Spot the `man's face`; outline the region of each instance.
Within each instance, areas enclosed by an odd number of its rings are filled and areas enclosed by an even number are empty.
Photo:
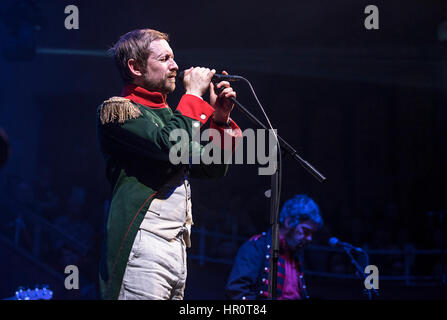
[[[150,54],[147,61],[147,66],[143,74],[142,84],[145,89],[166,94],[173,92],[175,89],[175,77],[178,70],[178,66],[174,60],[174,53],[166,40],[161,39],[159,40],[152,41],[149,48],[151,53]]]
[[[300,223],[294,228],[288,227],[288,220],[286,226],[285,238],[290,249],[295,250],[299,250],[312,241],[312,235],[317,229],[316,224],[309,220]]]

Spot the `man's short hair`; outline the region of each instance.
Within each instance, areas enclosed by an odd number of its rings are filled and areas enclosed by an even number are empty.
[[[147,64],[147,60],[150,54],[149,46],[152,41],[163,39],[169,42],[169,38],[167,34],[151,29],[138,29],[129,32],[120,37],[120,38],[111,49],[107,52],[114,57],[116,65],[125,84],[133,81],[133,77],[128,67],[128,59],[135,59],[138,64],[143,68],[146,68]]]
[[[304,194],[299,194],[288,200],[284,204],[280,213],[280,224],[284,225],[286,219],[290,217],[289,225],[293,228],[304,221],[309,220],[316,224],[319,229],[323,226],[323,220],[320,214],[319,208],[315,201],[308,196]]]

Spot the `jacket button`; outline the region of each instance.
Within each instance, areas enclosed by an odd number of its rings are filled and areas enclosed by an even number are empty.
[[[203,120],[206,119],[206,115],[204,114],[203,114],[199,117]]]

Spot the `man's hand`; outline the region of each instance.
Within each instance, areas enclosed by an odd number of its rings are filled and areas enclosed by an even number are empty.
[[[218,95],[215,92],[213,83],[210,83],[210,102],[211,106],[215,109],[214,116],[214,121],[221,123],[228,123],[231,112],[235,104],[228,98],[236,98],[236,93],[230,85],[229,81],[221,81],[215,86],[219,89],[224,88]],[[228,76],[228,74],[225,70],[221,73]]]
[[[208,89],[211,80],[213,76],[217,71],[213,69],[211,70],[207,68],[199,67],[192,67],[184,72],[184,76],[183,80],[185,89],[186,89],[186,94],[191,94],[196,95],[201,97]]]

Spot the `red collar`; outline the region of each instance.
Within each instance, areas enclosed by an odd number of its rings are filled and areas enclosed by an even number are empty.
[[[166,95],[161,94],[163,93],[149,91],[143,88],[133,84],[126,84],[123,89],[121,95],[122,96],[134,102],[145,106],[151,108],[166,108],[167,106],[166,99]]]

